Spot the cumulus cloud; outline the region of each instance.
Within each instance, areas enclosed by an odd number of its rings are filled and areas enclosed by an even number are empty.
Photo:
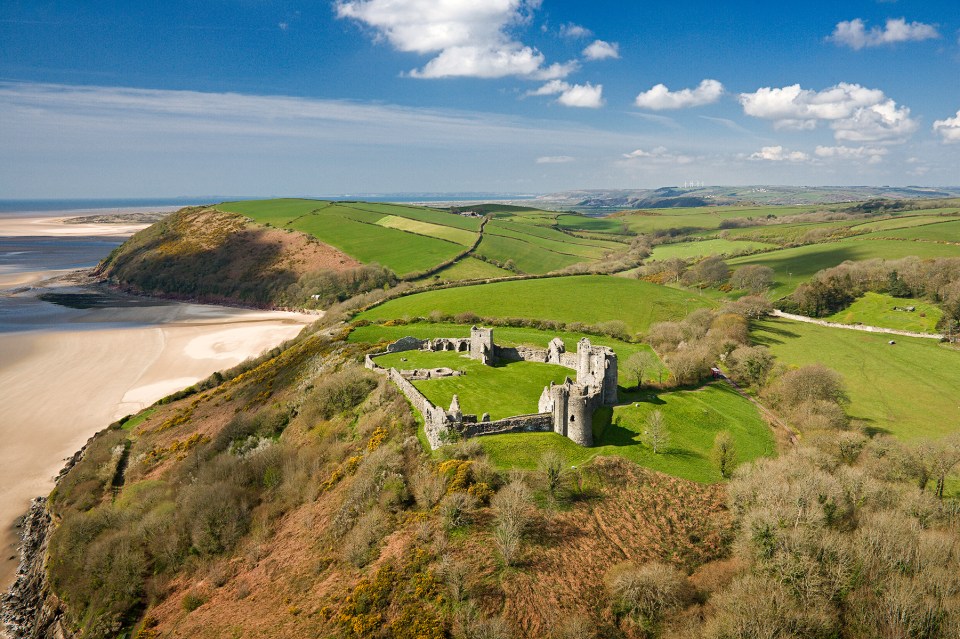
[[[655,110],[678,109],[705,105],[717,102],[723,93],[723,86],[720,82],[710,79],[704,79],[695,89],[684,89],[672,92],[663,84],[658,84],[647,91],[639,94],[634,101],[637,107]]]
[[[541,156],[536,159],[536,164],[560,164],[573,162],[575,159],[574,157],[565,155],[560,155],[558,156]]]
[[[820,91],[802,89],[799,84],[778,88],[760,88],[756,92],[740,94],[739,99],[745,113],[754,117],[773,120],[775,127],[802,130],[814,129],[820,121],[828,122],[837,140],[856,142],[887,142],[902,141],[916,130],[917,124],[910,116],[910,108],[897,105],[894,100],[887,98],[881,90],[871,89],[856,84],[840,83],[836,86]]]
[[[439,3],[420,0],[339,0],[335,6],[338,17],[357,21],[373,29],[379,38],[384,39],[399,51],[436,55],[425,66],[409,71],[410,76],[420,78],[470,77],[495,78],[510,76],[528,76],[543,79],[563,77],[576,67],[570,64],[545,66],[545,57],[538,50],[518,42],[507,34],[508,27],[528,21],[532,10],[539,6],[539,0],[488,0],[480,3],[470,0],[447,0]]]
[[[525,95],[532,96],[558,95],[557,102],[565,106],[585,108],[600,108],[604,103],[602,96],[602,84],[594,85],[588,82],[582,85],[576,84],[571,84],[561,80],[552,80],[535,90],[529,92]]]
[[[574,38],[586,38],[594,34],[591,30],[579,25],[572,23],[566,23],[560,27],[560,35],[565,37]]]
[[[583,50],[583,56],[588,60],[592,60],[615,59],[619,58],[619,47],[618,43],[611,43],[601,40],[596,40]]]
[[[850,21],[842,21],[837,24],[833,33],[828,39],[839,45],[848,47],[857,50],[867,47],[875,47],[910,41],[918,41],[939,38],[940,34],[935,26],[919,22],[906,23],[906,18],[888,19],[884,28],[874,26],[868,30],[863,20],[858,18]]]
[[[754,153],[749,156],[750,160],[781,162],[806,162],[811,159],[808,154],[798,151],[788,151],[781,145],[763,147],[760,151]]]
[[[858,147],[841,146],[817,146],[814,153],[818,158],[846,160],[864,160],[869,164],[877,164],[882,162],[884,156],[888,154],[888,150],[884,148],[862,146]]]
[[[625,153],[622,157],[626,160],[631,161],[641,161],[656,164],[689,164],[695,161],[697,158],[687,155],[671,153],[666,147],[658,146],[648,151],[641,149],[637,149],[629,153]]]
[[[935,121],[933,125],[933,130],[937,133],[942,136],[944,142],[950,143],[955,142],[960,142],[960,110],[958,110],[955,117]]]

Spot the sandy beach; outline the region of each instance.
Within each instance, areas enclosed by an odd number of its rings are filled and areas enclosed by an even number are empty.
[[[62,307],[37,299],[40,292],[87,290],[70,283],[49,282],[40,287],[12,293],[8,290],[0,299],[0,441],[0,551],[0,589],[9,586],[16,569],[14,520],[24,513],[31,498],[51,492],[54,477],[66,461],[93,434],[121,416],[137,412],[162,397],[253,356],[297,335],[303,326],[317,319],[317,315],[249,310],[172,302],[153,302],[84,310]],[[48,275],[49,271],[20,272],[21,281],[31,284]]]

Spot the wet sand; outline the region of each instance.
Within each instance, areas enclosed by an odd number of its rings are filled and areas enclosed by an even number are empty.
[[[154,301],[82,310],[55,305],[38,299],[41,292],[85,292],[91,289],[68,282],[48,282],[37,288],[0,294],[0,514],[0,589],[11,584],[17,567],[15,519],[24,514],[32,497],[48,494],[63,463],[95,433],[122,416],[136,412],[171,393],[273,347],[297,335],[305,325],[317,319],[317,315],[249,310],[194,304]],[[35,285],[49,271],[18,272],[21,282]]]

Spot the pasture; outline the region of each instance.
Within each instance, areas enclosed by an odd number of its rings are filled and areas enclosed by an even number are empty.
[[[823,319],[827,321],[846,324],[859,324],[922,333],[936,333],[936,326],[942,316],[942,310],[935,305],[921,300],[898,298],[889,295],[872,292],[868,292],[847,308]],[[915,311],[894,310],[895,307],[901,308],[913,306]]]
[[[809,279],[818,271],[835,266],[847,260],[864,260],[873,258],[896,259],[912,255],[922,257],[960,257],[960,245],[953,245],[889,240],[852,238],[840,241],[808,245],[731,259],[727,262],[733,268],[749,264],[758,264],[772,268],[775,273],[775,285],[769,294],[778,298],[792,293],[799,284]]]
[[[712,301],[691,291],[680,290],[628,278],[598,275],[497,282],[424,292],[391,300],[358,315],[356,319],[381,320],[426,317],[435,310],[449,314],[472,313],[485,317],[542,319],[593,324],[615,320],[622,320],[631,333],[646,331],[653,322],[678,319],[699,307],[714,305]]]
[[[692,241],[658,245],[654,248],[650,260],[663,260],[671,258],[679,258],[684,259],[702,257],[714,255],[735,255],[753,251],[776,249],[777,245],[753,241],[734,241],[720,238],[697,241]]]
[[[636,394],[630,403],[598,410],[594,418],[594,447],[584,448],[556,433],[514,433],[476,438],[496,465],[502,467],[536,468],[541,455],[548,449],[558,451],[568,465],[580,465],[597,456],[619,456],[651,469],[699,482],[718,482],[721,478],[710,457],[714,439],[721,430],[729,430],[735,443],[738,464],[775,453],[775,445],[772,433],[753,405],[724,384],[712,384],[700,389]],[[647,418],[655,410],[662,410],[671,441],[664,452],[656,454],[642,440]]]
[[[960,422],[960,351],[929,339],[895,336],[832,328],[780,319],[769,319],[755,324],[752,336],[755,342],[768,346],[780,362],[795,366],[820,363],[843,375],[851,402],[847,409],[849,414],[876,432],[889,433],[905,440],[941,437],[956,431]],[[890,339],[897,341],[894,345],[887,344]]]

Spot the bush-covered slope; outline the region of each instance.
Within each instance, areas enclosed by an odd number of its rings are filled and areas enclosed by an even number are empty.
[[[177,212],[135,235],[115,251],[98,267],[98,271],[112,282],[135,292],[212,302],[238,303],[264,307],[307,304],[318,294],[317,304],[325,304],[393,281],[393,275],[378,266],[364,266],[345,254],[302,233],[267,228],[250,222],[241,216],[205,208],[188,208]]]

